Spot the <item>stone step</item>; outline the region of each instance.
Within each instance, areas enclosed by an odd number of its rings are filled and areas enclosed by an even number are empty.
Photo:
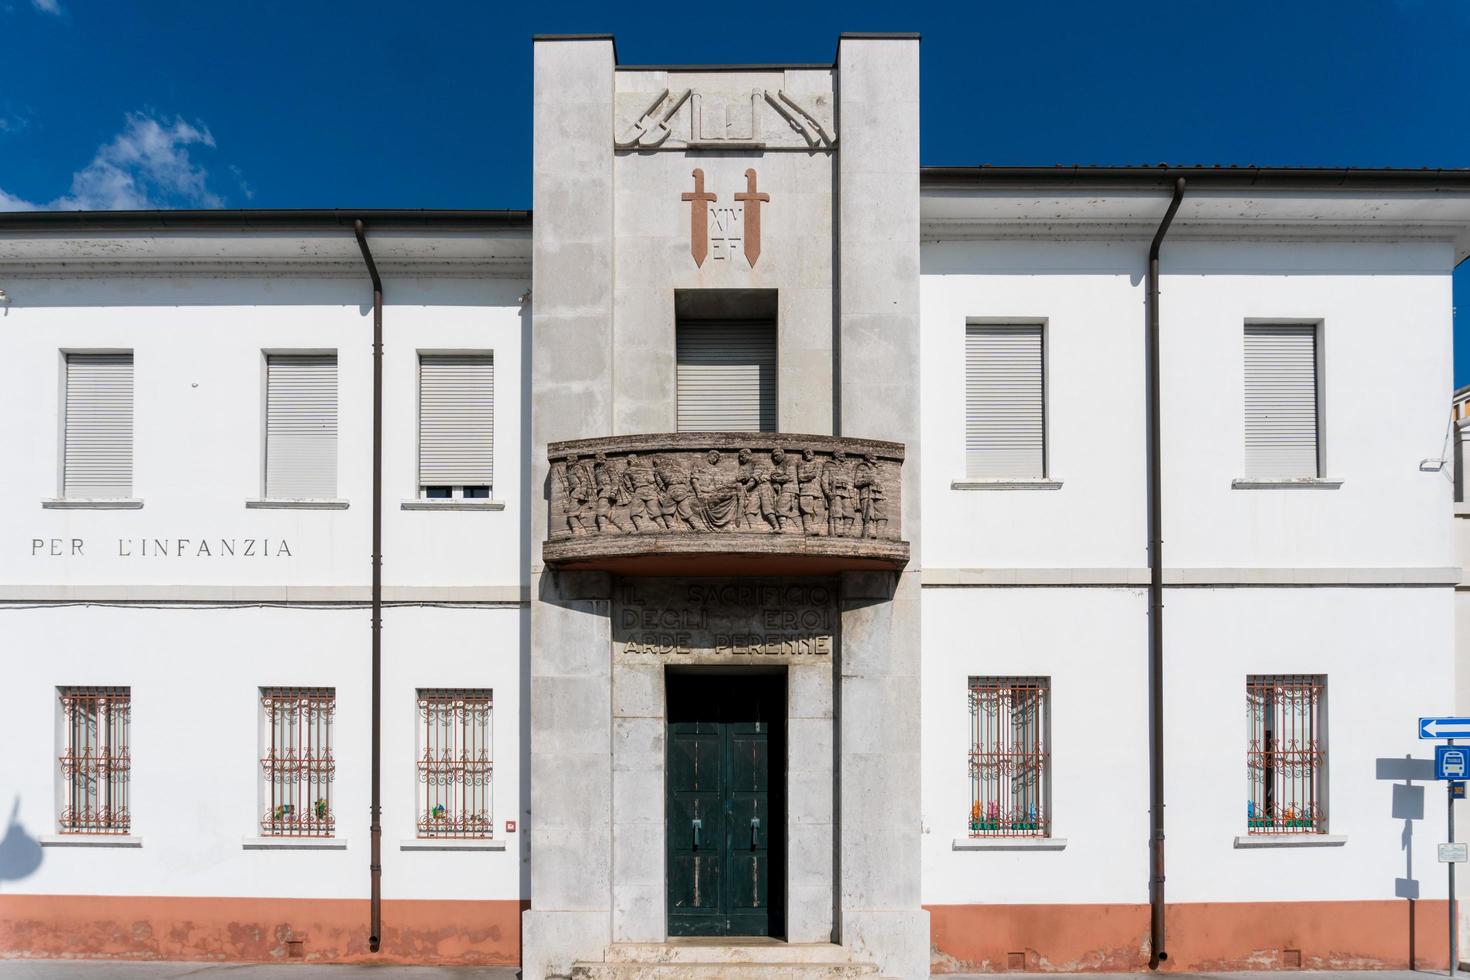
[[[859,980],[881,980],[876,965],[856,963],[702,962],[631,963],[587,962],[573,964],[571,980]]]
[[[857,961],[850,949],[831,943],[788,943],[777,940],[741,942],[724,942],[704,940],[677,940],[665,943],[615,943],[606,948],[604,959],[610,963],[706,963],[729,964],[735,963],[828,964],[851,964]]]

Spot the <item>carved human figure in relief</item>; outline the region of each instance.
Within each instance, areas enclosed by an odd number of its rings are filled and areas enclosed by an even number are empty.
[[[611,529],[625,534],[630,530],[619,511],[620,506],[627,502],[620,480],[603,452],[596,452],[593,467],[595,490],[595,526],[597,531],[605,532]]]
[[[723,455],[717,450],[711,449],[705,455],[703,465],[696,468],[691,475],[690,483],[700,503],[705,521],[710,530],[724,530],[734,527],[741,518],[740,504],[742,497],[738,483],[730,482],[722,477],[718,468]]]
[[[588,528],[588,518],[592,515],[595,496],[595,479],[591,468],[573,452],[565,457],[563,469],[563,487],[565,495],[564,507],[568,529],[574,534],[585,532]]]
[[[838,449],[822,469],[821,484],[828,511],[829,534],[833,536],[851,535],[854,523],[854,503],[855,493],[852,469],[843,450]]]
[[[742,447],[738,454],[738,482],[741,488],[743,521],[747,528],[756,526],[758,520],[762,521],[771,531],[780,530],[775,513],[775,498],[767,467],[753,457],[751,450]]]
[[[822,470],[811,448],[802,449],[802,457],[796,467],[798,500],[802,530],[807,534],[821,534],[821,503],[823,499]]]
[[[768,482],[772,497],[772,507],[778,532],[785,532],[797,522],[795,475],[792,470],[784,449],[778,447],[771,452],[771,468],[768,475]]]
[[[703,522],[695,509],[696,499],[689,476],[670,456],[660,455],[655,458],[654,467],[655,476],[660,495],[660,508],[670,530],[691,531],[703,529]]]
[[[888,519],[885,490],[876,456],[871,453],[866,453],[856,467],[853,483],[858,493],[858,502],[862,525],[861,534],[870,538],[882,537]]]
[[[653,465],[630,452],[620,476],[623,491],[629,502],[630,519],[635,530],[640,532],[655,529],[668,529],[669,525],[664,515],[660,501],[660,489]]]

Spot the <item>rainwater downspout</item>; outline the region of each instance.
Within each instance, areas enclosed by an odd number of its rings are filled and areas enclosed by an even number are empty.
[[[378,953],[381,939],[381,796],[380,792],[381,704],[381,628],[382,606],[381,572],[382,478],[382,355],[383,349],[382,316],[383,295],[382,282],[367,242],[363,220],[355,220],[354,226],[355,235],[373,285],[372,509],[371,680],[371,792],[370,815],[370,919],[369,950]]]
[[[1159,249],[1182,201],[1185,189],[1185,178],[1176,181],[1171,202],[1153,238],[1148,255],[1147,288],[1147,386],[1149,585],[1149,663],[1150,871],[1150,969],[1157,969],[1167,957],[1165,946],[1165,870],[1163,722],[1163,584],[1160,409]]]

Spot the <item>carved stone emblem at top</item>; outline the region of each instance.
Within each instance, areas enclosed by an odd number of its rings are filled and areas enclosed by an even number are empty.
[[[649,445],[649,437],[635,437],[637,444],[593,449],[591,453],[568,450],[552,455],[550,538],[654,534],[743,534],[898,540],[899,528],[889,520],[901,489],[901,446],[887,453],[878,448],[891,445],[815,436],[825,445],[751,445],[732,448],[730,436],[722,437],[720,446],[690,444],[688,439],[675,434],[663,445]],[[614,444],[618,439],[588,441]]]
[[[629,150],[750,148],[828,150],[835,148],[836,138],[832,120],[832,95],[827,93],[793,95],[782,89],[753,89],[739,93],[698,91],[692,88],[666,89],[656,93],[619,93],[616,100],[615,148]]]

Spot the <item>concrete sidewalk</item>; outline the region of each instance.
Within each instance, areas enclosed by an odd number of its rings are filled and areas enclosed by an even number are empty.
[[[513,967],[425,967],[386,964],[360,965],[323,965],[296,963],[272,963],[140,962],[43,960],[0,960],[0,980],[156,980],[327,980],[473,980],[517,980],[520,969]]]
[[[0,980],[181,980],[185,978],[210,980],[401,980],[518,980],[519,969],[511,967],[416,967],[387,964],[373,965],[258,964],[41,960],[0,960]],[[1447,976],[1446,971],[1308,971],[1208,973],[1064,974],[1031,974],[1049,980],[1194,980],[1398,980],[1418,980]],[[995,980],[996,974],[947,974],[943,980]]]

